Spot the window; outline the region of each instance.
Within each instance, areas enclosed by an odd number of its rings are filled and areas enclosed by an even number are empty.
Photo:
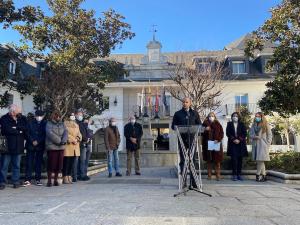
[[[8,94],[7,97],[7,101],[8,105],[9,105],[13,104],[14,96],[13,94]]]
[[[242,106],[247,107],[249,102],[248,101],[248,94],[238,94],[240,95],[236,95],[235,98],[235,106],[237,111],[239,111],[239,110]]]
[[[199,62],[197,66],[199,71],[206,71],[211,67],[211,63],[207,62],[200,62],[200,64]]]
[[[9,67],[8,70],[9,68],[9,73],[14,75],[16,71],[16,62],[12,60],[11,59],[9,63]]]
[[[232,61],[232,73],[235,74],[245,74],[246,72],[246,66],[245,61]]]

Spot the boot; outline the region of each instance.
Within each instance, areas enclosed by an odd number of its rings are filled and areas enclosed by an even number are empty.
[[[63,176],[63,184],[69,184],[69,181],[68,176]]]
[[[256,182],[259,182],[260,180],[260,175],[256,175]]]
[[[74,183],[72,181],[72,177],[70,176],[67,177],[70,185],[71,184]]]
[[[216,163],[216,169],[215,167],[216,173],[216,179],[218,182],[221,178],[221,167],[220,163]]]
[[[53,186],[52,185],[52,173],[50,172],[49,171],[47,176],[48,180],[48,181],[46,186],[49,187]]]
[[[266,182],[267,180],[266,175],[262,175],[262,177],[260,181],[262,182]]]
[[[207,170],[208,174],[207,179],[210,180],[211,180],[212,174],[212,169],[211,162],[207,162]]]

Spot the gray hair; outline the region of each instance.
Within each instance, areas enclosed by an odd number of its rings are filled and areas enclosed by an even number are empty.
[[[21,112],[21,108],[19,106],[15,104],[11,104],[8,108],[8,109],[10,113],[17,112]]]

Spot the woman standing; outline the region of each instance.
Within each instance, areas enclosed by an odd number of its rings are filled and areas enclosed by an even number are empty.
[[[231,116],[232,121],[227,123],[226,132],[226,136],[228,137],[227,154],[227,155],[231,157],[232,173],[232,180],[235,181],[239,180],[241,181],[243,180],[241,176],[242,163],[243,157],[249,156],[248,155],[248,153],[246,143],[247,130],[245,126],[240,120],[239,114],[235,111]]]
[[[215,164],[216,177],[218,181],[221,179],[221,162],[223,159],[223,151],[222,144],[221,142],[224,136],[223,128],[217,119],[215,113],[211,112],[211,114],[210,112],[204,121],[202,125],[206,128],[203,134],[203,160],[207,162],[208,178],[209,179],[211,179],[212,173],[212,163],[216,163]],[[216,150],[209,150],[208,144],[209,140],[214,142],[214,144],[218,144],[221,146]]]
[[[254,120],[252,126],[250,130],[250,137],[252,140],[252,153],[253,161],[254,159],[257,163],[256,181],[266,182],[266,176],[265,161],[270,161],[269,150],[272,140],[272,134],[270,126],[269,126],[265,117],[263,113],[259,112],[256,112]]]
[[[58,111],[54,111],[51,115],[50,119],[51,120],[47,122],[46,129],[46,146],[47,154],[48,158],[47,167],[48,178],[47,187],[51,187],[52,185],[51,179],[52,175],[53,172],[54,174],[54,181],[53,185],[55,186],[59,186],[58,179],[58,174],[61,173],[63,166],[64,151],[65,147],[68,137],[68,132],[64,124],[61,120],[61,115]]]
[[[63,168],[63,183],[66,184],[70,184],[72,183],[72,179],[71,174],[72,176],[72,170],[74,162],[75,157],[81,156],[80,155],[80,141],[82,140],[82,136],[80,132],[79,127],[75,120],[76,120],[75,115],[76,114],[72,113],[69,118],[69,120],[65,121],[65,125],[67,129],[68,133],[68,138],[66,147],[64,151]]]

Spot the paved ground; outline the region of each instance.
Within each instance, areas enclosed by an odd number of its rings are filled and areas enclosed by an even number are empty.
[[[52,188],[32,186],[15,190],[9,187],[0,192],[0,224],[24,224],[28,225],[35,224],[98,224],[155,225],[166,224],[171,225],[200,224],[280,224],[287,225],[300,224],[300,187],[270,182],[259,184],[254,181],[234,182],[228,180],[218,181],[204,181],[204,189],[214,196],[210,198],[194,192],[190,192],[185,196],[174,198],[173,194],[177,192],[177,181],[174,177],[174,171],[169,168],[145,169],[141,177],[134,176],[118,178],[114,177],[110,179],[103,174],[94,176],[90,182],[81,182],[71,185],[64,185]]]

